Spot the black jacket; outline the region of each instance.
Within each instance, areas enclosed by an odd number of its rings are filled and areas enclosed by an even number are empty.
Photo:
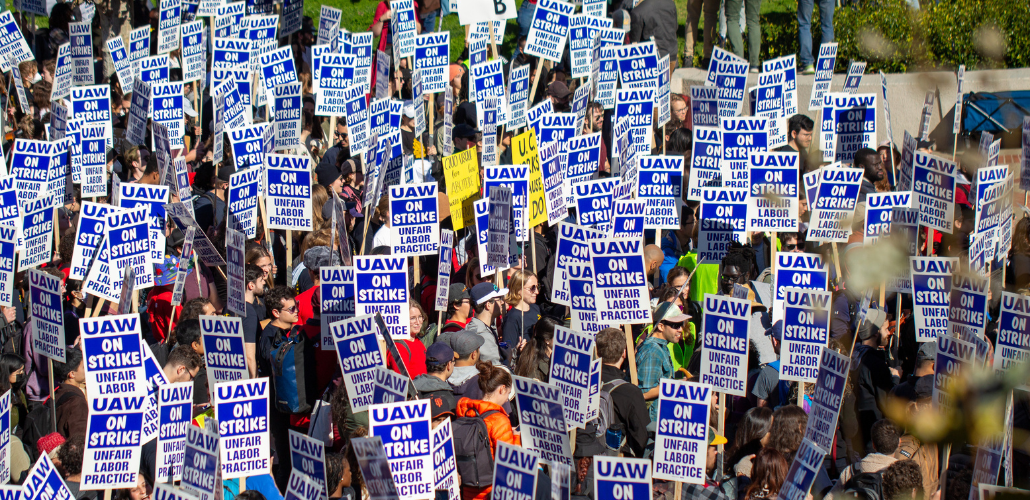
[[[630,43],[645,42],[654,36],[659,58],[670,54],[674,59],[678,53],[678,41],[677,37],[678,25],[678,18],[676,4],[671,0],[644,0],[632,10],[629,37]]]
[[[639,387],[630,383],[621,385],[610,392],[617,422],[622,424],[627,441],[627,445],[632,451],[634,457],[643,457],[643,453],[648,440],[647,426],[650,420],[643,395]],[[619,369],[609,365],[603,365],[601,373],[602,385],[611,381],[624,378],[624,373]]]

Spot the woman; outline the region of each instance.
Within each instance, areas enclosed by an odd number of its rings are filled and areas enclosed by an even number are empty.
[[[327,487],[332,489],[327,497],[331,499],[352,500],[357,497],[355,490],[351,487],[352,483],[352,475],[349,462],[344,454],[332,453],[325,453],[326,483]]]
[[[549,383],[549,376],[551,361],[551,354],[553,350],[553,339],[555,327],[560,325],[559,321],[549,317],[545,317],[535,324],[532,338],[528,341],[518,357],[514,371],[516,375],[539,380],[545,383]]]
[[[754,468],[751,478],[751,483],[748,487],[744,496],[744,500],[755,500],[759,499],[770,500],[776,499],[786,477],[788,469],[788,463],[782,454],[774,448],[764,448],[754,457]]]
[[[482,416],[487,428],[489,443],[492,455],[496,453],[496,442],[501,441],[515,445],[521,444],[518,436],[514,435],[510,420],[502,405],[509,400],[512,389],[512,377],[503,367],[495,366],[488,362],[482,362],[475,365],[479,372],[478,379],[478,385],[483,394],[483,398],[478,400],[467,398],[463,398],[459,400],[456,406],[457,417],[471,417]],[[470,487],[462,486],[462,500],[483,500],[490,497],[491,487]]]
[[[778,450],[788,462],[793,460],[794,454],[800,446],[807,424],[808,415],[799,406],[790,405],[781,407],[774,411],[772,424],[770,428],[770,436],[767,446]]]
[[[747,411],[736,428],[734,442],[726,454],[730,457],[726,462],[727,468],[731,468],[735,475],[741,475],[750,476],[752,469],[752,457],[764,447],[770,438],[770,430],[772,423],[772,409],[767,407],[754,407]]]
[[[11,402],[12,409],[10,417],[10,429],[16,430],[20,422],[24,421],[24,417],[27,413],[27,402],[24,390],[26,377],[25,370],[26,359],[16,354],[6,353],[0,356],[0,394],[11,391]]]
[[[247,264],[252,264],[261,268],[264,272],[264,277],[268,280],[270,275],[276,274],[276,267],[267,249],[263,246],[259,244],[249,244],[246,249],[245,260]]]
[[[325,187],[320,184],[313,184],[311,192],[313,212],[312,213],[313,228],[316,232],[324,227],[328,227],[329,222],[323,216],[322,209],[329,200],[329,194]],[[300,231],[294,231],[294,233],[303,233]]]
[[[539,290],[537,276],[532,271],[524,270],[516,270],[509,281],[509,291],[504,300],[511,308],[506,315],[503,325],[503,340],[509,347],[514,348],[524,340],[528,340],[531,329],[540,318],[540,308],[536,303]]]
[[[115,491],[114,496],[115,500],[149,500],[151,496],[153,489],[144,476],[144,474],[138,474],[137,485],[133,488],[119,489]]]
[[[419,338],[426,318],[425,312],[416,300],[410,298],[409,303],[410,317],[409,338],[403,339],[395,339],[394,343],[407,370],[409,375],[413,379],[426,373],[426,347]],[[401,373],[399,365],[395,362],[392,354],[387,352],[388,367],[397,373]]]

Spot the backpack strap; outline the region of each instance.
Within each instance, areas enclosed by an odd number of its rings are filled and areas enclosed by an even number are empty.
[[[628,383],[622,379],[617,379],[604,384],[601,389],[601,390],[609,393],[610,394],[618,387]]]

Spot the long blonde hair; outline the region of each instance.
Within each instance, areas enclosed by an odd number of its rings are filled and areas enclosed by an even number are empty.
[[[316,231],[323,228],[326,224],[326,220],[322,215],[322,209],[329,199],[329,194],[326,188],[320,184],[314,184],[311,190],[311,194],[313,206],[312,215],[313,223],[313,227]]]
[[[530,278],[537,278],[536,274],[530,270],[516,270],[508,282],[508,292],[505,298],[505,302],[514,307],[518,305],[522,300],[522,291],[529,279]]]

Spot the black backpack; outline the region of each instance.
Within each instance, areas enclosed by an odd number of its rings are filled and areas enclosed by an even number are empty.
[[[499,411],[492,410],[471,417],[459,417],[452,422],[452,429],[453,441],[458,473],[461,478],[462,486],[476,487],[480,488],[492,485],[493,481],[494,459],[490,444],[489,431],[484,418]]]
[[[882,472],[868,473],[870,472],[860,472],[859,463],[855,463],[852,467],[853,476],[844,484],[845,498],[854,498],[860,500],[880,500],[883,498],[882,487]]]
[[[21,440],[30,460],[34,462],[39,456],[37,441],[41,438],[52,433],[56,427],[56,423],[53,418],[54,401],[52,397],[48,397],[43,404],[30,411],[19,425],[19,429],[16,433]],[[75,394],[70,391],[62,395],[57,402],[57,407],[73,398]]]

